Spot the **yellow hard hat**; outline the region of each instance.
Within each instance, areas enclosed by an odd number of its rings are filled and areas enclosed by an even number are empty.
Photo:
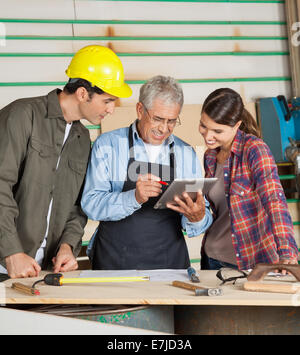
[[[128,97],[132,95],[132,90],[124,81],[124,73],[123,66],[120,59],[118,57],[111,49],[98,45],[90,45],[79,50],[74,56],[66,72],[67,76],[70,78],[79,78],[84,79],[90,82],[92,86],[96,86],[105,92],[114,96],[124,98]]]

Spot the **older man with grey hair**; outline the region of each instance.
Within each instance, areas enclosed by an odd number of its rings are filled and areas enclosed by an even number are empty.
[[[184,100],[181,86],[172,77],[157,76],[152,78],[141,87],[139,101],[136,106],[137,120],[128,127],[115,130],[103,134],[94,142],[81,204],[84,211],[90,219],[100,221],[99,226],[93,236],[89,246],[88,253],[91,260],[93,269],[181,269],[189,267],[190,263],[187,247],[183,234],[184,229],[189,237],[200,235],[210,226],[212,219],[207,202],[199,191],[196,202],[186,194],[183,198],[184,213],[181,214],[169,208],[156,210],[153,207],[166,187],[160,181],[171,183],[175,178],[190,179],[201,177],[201,167],[195,152],[191,147],[173,134],[174,127],[180,124],[179,116]]]

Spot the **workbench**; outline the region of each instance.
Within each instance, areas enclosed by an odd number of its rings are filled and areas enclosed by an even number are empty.
[[[112,305],[129,305],[174,306],[175,334],[300,334],[300,294],[288,294],[253,292],[243,290],[243,279],[239,280],[233,285],[232,283],[221,286],[223,290],[223,296],[196,296],[192,291],[174,287],[168,282],[135,282],[67,285],[59,286],[49,286],[42,284],[37,285],[41,295],[37,296],[24,295],[10,288],[12,283],[18,281],[30,286],[37,280],[42,278],[45,273],[42,272],[39,278],[8,280],[0,285],[0,303],[11,306],[21,304],[35,304]],[[213,288],[220,287],[220,281],[216,277],[216,271],[200,271],[199,275],[201,283],[196,285]],[[80,271],[64,273],[64,277],[79,277]],[[296,282],[293,276],[287,275],[280,282]],[[279,282],[274,279],[266,278],[266,282]]]

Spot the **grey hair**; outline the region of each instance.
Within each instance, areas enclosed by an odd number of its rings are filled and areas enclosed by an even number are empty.
[[[166,105],[173,104],[179,104],[181,109],[183,105],[184,100],[183,91],[180,84],[173,78],[168,76],[157,75],[148,80],[141,88],[140,91],[139,100],[146,108],[148,110],[152,108],[153,101],[156,99],[161,99]]]

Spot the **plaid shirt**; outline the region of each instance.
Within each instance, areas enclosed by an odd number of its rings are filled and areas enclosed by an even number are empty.
[[[293,226],[284,194],[278,175],[277,167],[273,157],[268,147],[261,139],[238,130],[231,148],[231,156],[224,164],[224,181],[225,193],[230,212],[232,235],[232,241],[236,256],[239,269],[251,269],[258,263],[275,263],[280,260],[298,257],[298,251],[293,232]],[[206,177],[214,177],[215,172],[218,149],[205,151],[204,164]]]

